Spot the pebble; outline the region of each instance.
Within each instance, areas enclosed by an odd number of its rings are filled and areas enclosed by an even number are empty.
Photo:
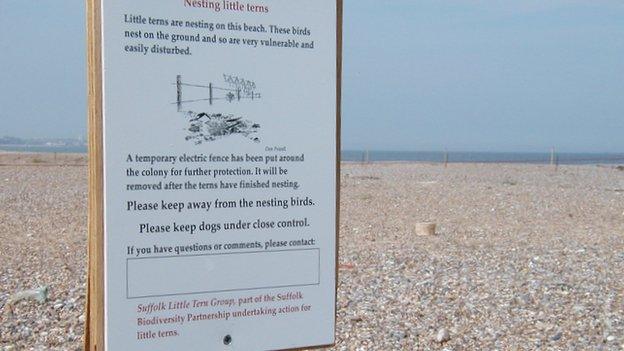
[[[392,332],[391,335],[395,340],[399,341],[404,339],[407,338],[407,334],[406,332],[401,330],[397,330]]]
[[[32,333],[30,329],[31,328],[26,327],[21,330],[21,334],[20,332],[22,338],[26,338],[30,337],[31,333]]]
[[[450,335],[449,331],[445,328],[442,328],[438,330],[438,331],[435,338],[436,342],[441,343],[442,343],[446,342],[450,340]]]
[[[415,223],[414,227],[414,231],[415,235],[420,236],[431,236],[436,235],[436,223],[428,222],[418,222],[420,223]]]
[[[30,290],[21,291],[16,293],[9,298],[7,303],[10,305],[14,305],[23,300],[32,300],[37,302],[41,304],[47,301],[49,288],[46,286],[44,286],[39,288]]]

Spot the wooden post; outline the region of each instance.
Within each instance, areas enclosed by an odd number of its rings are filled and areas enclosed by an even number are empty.
[[[340,211],[341,203],[340,199],[341,193],[340,189],[341,179],[341,146],[342,112],[341,108],[342,104],[342,84],[343,62],[342,53],[343,55],[343,0],[337,0],[337,19],[336,23],[337,27],[336,38],[337,49],[336,66],[337,81],[336,90],[336,114],[337,118],[336,129],[336,176],[335,180],[336,186],[336,198],[335,202],[336,210],[336,223],[335,227],[336,237],[336,242],[335,259],[336,265],[335,269],[336,275],[338,278],[339,264],[340,230]],[[336,303],[335,308],[338,309],[337,300],[338,302],[338,283],[336,286]],[[338,313],[334,318],[334,323],[337,323]]]
[[[212,105],[213,103],[213,90],[212,83],[210,83],[209,86],[209,104]]]
[[[181,111],[182,103],[182,82],[181,75],[177,75],[176,83],[177,89],[177,109],[179,113]]]
[[[102,56],[101,6],[102,2],[98,0],[87,0],[88,74],[88,140],[89,170],[88,213],[88,270],[85,314],[86,320],[85,324],[84,349],[90,351],[105,350],[104,340],[104,259],[103,174],[103,141]]]
[[[448,151],[445,148],[444,155],[444,167],[446,168],[448,167],[449,157]]]
[[[554,167],[555,171],[559,170],[558,169],[558,157],[556,153],[556,151],[554,147],[552,147],[551,150],[550,161],[550,165]]]

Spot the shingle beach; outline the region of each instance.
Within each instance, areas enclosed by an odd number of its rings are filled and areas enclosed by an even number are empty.
[[[514,164],[467,164],[383,163],[360,164],[348,163],[342,165],[337,333],[337,350],[624,350],[624,171],[614,166],[558,166]],[[0,350],[82,350],[86,272],[87,170],[85,155],[69,155],[0,153]],[[416,235],[415,225],[425,222],[437,223],[436,235]],[[25,297],[28,293],[39,293],[42,299]]]

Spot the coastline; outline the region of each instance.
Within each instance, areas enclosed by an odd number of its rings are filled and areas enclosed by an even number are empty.
[[[87,145],[52,145],[54,146],[46,145],[38,145],[22,144],[16,145],[4,144],[0,144],[0,152],[12,152],[35,153],[88,153]]]
[[[58,166],[62,165],[81,166],[86,166],[88,162],[88,157],[86,153],[69,153],[25,152],[0,150],[0,166]]]
[[[6,150],[0,144],[0,164],[8,165],[13,164],[23,164],[36,163],[48,164],[53,163],[68,163],[72,164],[88,162],[88,156],[87,152],[55,152],[51,151],[45,152],[36,151]],[[577,162],[573,160],[572,162],[564,162],[552,165],[546,162],[507,160],[496,160],[492,161],[474,160],[449,160],[448,165],[469,165],[473,164],[480,165],[530,165],[555,168],[570,166],[590,166],[623,169],[624,165],[624,158],[612,156],[612,158],[602,162],[600,157],[596,157],[596,162]],[[357,160],[341,157],[341,165],[387,165],[416,164],[438,166],[444,166],[445,162],[434,160],[424,160],[376,159],[367,161]],[[618,154],[607,154],[610,155],[620,155]]]

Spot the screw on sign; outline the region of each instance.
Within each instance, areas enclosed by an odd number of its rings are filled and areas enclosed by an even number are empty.
[[[264,0],[261,6],[234,0],[220,1],[87,0],[89,51],[89,181],[89,271],[84,349],[91,351],[246,350],[277,350],[331,346],[335,343],[338,231],[340,144],[341,30],[342,0]],[[145,56],[123,48],[154,46]],[[304,51],[295,35],[317,45]],[[286,30],[292,32],[270,33],[269,25]],[[145,310],[150,303],[160,306],[157,311]],[[146,89],[136,94],[134,82]],[[164,40],[184,47],[165,45]]]

